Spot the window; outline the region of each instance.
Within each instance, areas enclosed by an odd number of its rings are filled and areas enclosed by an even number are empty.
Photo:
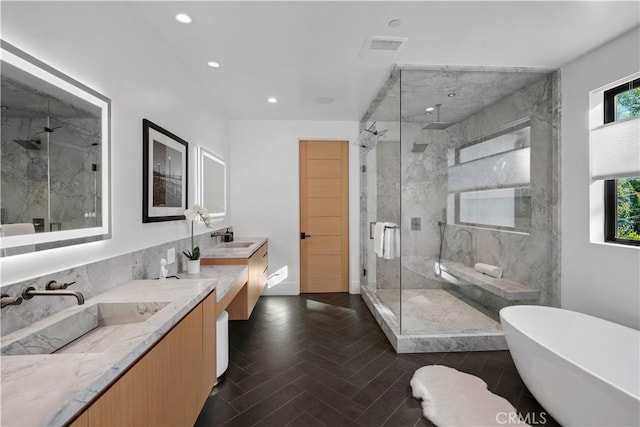
[[[605,240],[618,243],[634,245],[640,245],[640,176],[605,180]],[[640,116],[640,79],[636,79],[604,92],[604,124]]]
[[[636,117],[640,116],[640,79],[636,79],[623,84],[608,90],[604,92],[604,124],[626,119],[632,117]]]
[[[525,117],[483,137],[449,150],[448,157],[448,212],[453,212],[456,224],[527,233],[531,230],[531,209],[530,180],[531,138],[530,117]]]
[[[632,177],[605,181],[605,240],[619,243],[636,245],[640,245],[640,177]]]

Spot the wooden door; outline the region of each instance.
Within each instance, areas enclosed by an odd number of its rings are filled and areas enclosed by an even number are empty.
[[[332,292],[349,292],[349,234],[348,187],[349,183],[348,158],[348,141],[300,141],[300,207],[301,289],[301,293]]]

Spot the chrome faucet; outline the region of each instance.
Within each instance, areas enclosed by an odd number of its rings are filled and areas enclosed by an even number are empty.
[[[35,296],[74,296],[77,300],[78,305],[84,305],[84,297],[82,293],[78,291],[68,291],[63,288],[53,288],[45,290],[41,291],[37,291],[32,285],[24,290],[22,294],[22,298],[26,300],[33,298]],[[49,288],[51,284],[51,282],[46,286]],[[65,285],[58,285],[56,282],[56,285],[61,286]],[[67,286],[71,284],[67,284]]]
[[[24,299],[20,297],[11,297],[7,294],[2,293],[0,296],[0,308],[3,308],[10,305],[20,305]]]

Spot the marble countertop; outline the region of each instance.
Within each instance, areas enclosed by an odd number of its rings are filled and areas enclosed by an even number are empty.
[[[104,342],[99,345],[107,349],[100,352],[50,354],[4,355],[0,357],[1,367],[0,381],[2,409],[0,425],[12,426],[63,425],[82,409],[216,288],[218,301],[233,284],[247,274],[247,266],[207,266],[195,277],[180,274],[181,279],[153,280],[137,280],[126,283],[86,301],[84,305],[66,309],[32,325],[2,337],[2,347],[73,314],[85,310],[88,306],[100,303],[145,303],[162,302],[167,304],[144,322],[126,324],[126,335],[116,334],[113,342]]]
[[[221,243],[218,246],[202,251],[201,258],[250,258],[263,244],[267,242],[267,238],[236,238],[233,242]],[[233,247],[241,244],[251,244],[246,247]]]

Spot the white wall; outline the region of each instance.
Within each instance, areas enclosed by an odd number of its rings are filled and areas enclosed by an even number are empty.
[[[269,237],[269,271],[272,273],[288,265],[288,278],[278,285],[265,291],[265,295],[295,295],[300,293],[299,208],[299,140],[348,140],[355,143],[358,135],[358,123],[354,121],[242,121],[231,121],[231,158],[233,162],[231,177],[231,192],[233,196],[233,208],[234,230],[238,236]],[[350,233],[350,292],[359,294],[359,154],[357,146],[350,144],[349,157],[350,183],[349,187]]]
[[[640,330],[640,248],[606,244],[590,243],[590,204],[589,193],[590,187],[589,164],[589,92],[640,70],[640,29],[636,29],[562,67],[562,237],[561,305],[565,308],[586,313],[632,327]]]
[[[113,231],[111,240],[0,259],[2,284],[7,284],[187,237],[188,229],[186,221],[142,224],[142,119],[146,118],[189,142],[189,199],[192,204],[194,194],[195,146],[201,144],[225,160],[229,160],[229,122],[217,110],[215,105],[178,61],[172,59],[171,52],[153,48],[156,34],[137,31],[136,21],[104,3],[90,2],[2,2],[2,38],[10,43],[105,95],[112,100],[112,199]],[[220,226],[232,223],[229,216]]]

